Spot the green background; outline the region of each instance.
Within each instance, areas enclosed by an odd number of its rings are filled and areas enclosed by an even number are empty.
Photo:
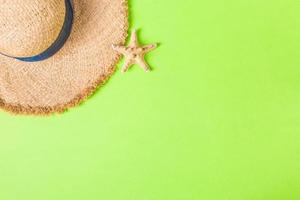
[[[166,0],[130,0],[131,27],[140,28],[139,35],[142,43],[160,42],[159,48],[148,55],[147,59],[154,69],[152,73],[145,73],[137,65],[124,75],[118,71],[103,88],[84,104],[63,114],[45,118],[35,117],[14,116],[0,112],[0,200],[9,200],[194,200],[300,200],[300,194],[300,11],[300,2],[296,0],[216,0],[209,1],[187,0],[182,1]]]

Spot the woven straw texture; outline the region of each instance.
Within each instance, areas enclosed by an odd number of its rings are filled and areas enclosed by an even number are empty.
[[[120,56],[119,54],[112,50],[112,44],[124,44],[127,35],[128,25],[128,12],[126,0],[73,0],[75,15],[73,29],[69,39],[61,50],[52,57],[41,62],[29,63],[24,62],[0,55],[0,107],[8,111],[19,114],[32,114],[43,115],[58,112],[62,112],[68,108],[77,105],[85,99],[95,91],[99,85],[102,85],[113,72]],[[9,53],[15,53],[12,50],[8,50]],[[49,37],[50,39],[48,42],[53,40],[53,37]],[[0,43],[0,51],[3,44],[4,43]],[[56,35],[55,30],[51,35]],[[22,53],[21,51],[16,53]]]
[[[46,50],[55,40],[57,38],[65,19],[65,4],[64,0],[12,0],[6,1],[0,0],[0,52],[9,55],[19,57],[27,57],[36,55]]]

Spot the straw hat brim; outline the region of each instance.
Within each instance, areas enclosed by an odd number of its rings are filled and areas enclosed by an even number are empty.
[[[127,35],[128,25],[128,13],[127,0],[73,0],[74,8],[74,22],[72,32],[64,47],[52,57],[46,60],[40,62],[28,63],[20,61],[0,55],[0,107],[8,111],[19,114],[48,114],[58,112],[62,112],[68,108],[75,106],[84,100],[90,95],[111,76],[120,57],[120,55],[111,49],[112,44],[124,44]]]

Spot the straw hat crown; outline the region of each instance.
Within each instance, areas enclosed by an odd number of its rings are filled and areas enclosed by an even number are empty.
[[[37,55],[49,48],[57,38],[61,30],[64,23],[66,11],[65,0],[0,0],[0,53],[15,57],[28,57]]]

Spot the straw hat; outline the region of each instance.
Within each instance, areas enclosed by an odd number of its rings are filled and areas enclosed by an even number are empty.
[[[123,44],[127,36],[128,22],[127,0],[0,0],[0,107],[13,113],[30,114],[48,114],[56,112],[61,112],[68,108],[76,105],[85,99],[112,74],[119,59],[119,54],[111,48],[112,44]]]

